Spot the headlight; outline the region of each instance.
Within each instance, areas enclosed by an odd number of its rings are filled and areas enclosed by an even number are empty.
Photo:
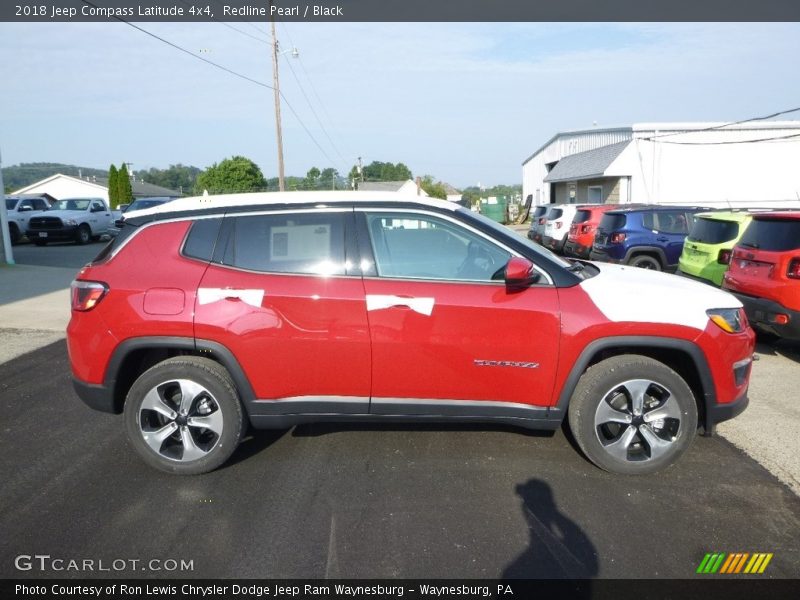
[[[747,326],[746,318],[742,308],[729,308],[727,309],[711,309],[706,311],[711,321],[728,333],[741,333]]]
[[[64,224],[68,226],[73,226],[77,225],[77,221],[73,219],[66,219],[65,221],[64,219]]]

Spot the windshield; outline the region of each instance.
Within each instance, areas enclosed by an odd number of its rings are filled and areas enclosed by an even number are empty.
[[[717,244],[734,240],[737,236],[739,232],[738,222],[726,221],[700,217],[695,222],[688,237],[688,241],[711,244]]]
[[[13,198],[6,198],[6,208],[8,211],[13,210],[18,200],[19,199]]]
[[[166,202],[163,200],[136,200],[127,208],[126,212],[129,212],[137,210],[141,210],[154,207]]]
[[[779,220],[755,219],[750,224],[742,238],[741,245],[763,250],[779,252],[800,249],[800,220]]]
[[[523,236],[517,236],[519,242],[523,243],[527,247],[534,251],[539,255],[543,256],[552,261],[564,267],[570,267],[572,263],[569,262],[545,248],[537,244]],[[513,234],[511,230],[481,214],[472,212],[467,210],[460,209],[465,213],[487,225],[492,229],[504,235]]]
[[[51,206],[51,210],[74,211],[86,211],[92,201],[89,199],[64,199],[56,202]]]

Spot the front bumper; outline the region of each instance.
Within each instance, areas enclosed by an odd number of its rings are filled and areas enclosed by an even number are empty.
[[[48,241],[53,241],[74,240],[77,234],[78,226],[65,226],[59,229],[35,230],[28,229],[25,234],[31,242],[37,239],[44,239]]]
[[[782,338],[793,340],[800,340],[800,311],[791,310],[772,300],[750,296],[726,289],[741,301],[751,325],[762,332],[775,335]],[[789,318],[787,324],[780,324],[775,321],[776,315],[785,315]]]
[[[73,387],[77,395],[86,405],[95,410],[113,414],[118,414],[122,412],[120,408],[116,406],[112,389],[104,384],[90,384],[73,377],[72,379]]]
[[[705,424],[704,422],[705,435],[712,435],[717,424],[734,418],[742,413],[749,406],[749,398],[747,394],[747,388],[741,396],[732,402],[722,404],[716,403],[706,407]]]

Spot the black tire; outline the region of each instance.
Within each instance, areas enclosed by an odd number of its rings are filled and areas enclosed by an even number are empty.
[[[11,244],[16,244],[21,240],[22,235],[18,227],[15,223],[9,223],[9,232],[10,236],[9,237]]]
[[[91,239],[91,230],[87,224],[83,224],[78,227],[75,236],[75,243],[78,245],[84,245],[88,243]]]
[[[99,242],[102,236],[96,235],[91,236],[91,242]]]
[[[46,245],[47,243],[47,241],[43,239],[35,238],[34,237],[33,243],[37,246],[41,247]]]
[[[635,267],[640,268],[659,271],[663,270],[663,267],[659,259],[655,256],[642,254],[634,257],[630,260],[628,264]]]
[[[169,358],[149,369],[136,380],[128,393],[124,407],[125,428],[130,442],[136,451],[147,464],[157,469],[174,474],[191,475],[206,473],[219,467],[230,457],[240,442],[246,429],[244,412],[235,385],[225,368],[210,359],[191,356]],[[186,393],[186,404],[180,402]],[[206,429],[201,423],[213,426]]]
[[[680,375],[663,363],[642,355],[621,355],[604,360],[590,367],[582,376],[571,398],[568,414],[571,431],[579,446],[589,460],[600,468],[610,472],[625,475],[639,475],[653,473],[671,465],[689,448],[697,432],[697,405],[692,391]],[[637,416],[633,399],[637,389],[643,393]],[[622,417],[631,419],[627,421],[612,421]]]

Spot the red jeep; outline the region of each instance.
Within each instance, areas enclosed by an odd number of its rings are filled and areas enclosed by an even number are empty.
[[[614,204],[604,204],[593,206],[583,206],[577,212],[571,224],[567,240],[564,246],[564,255],[588,259],[593,245],[597,228],[604,213],[609,210],[616,208],[620,208],[620,205]]]
[[[723,288],[729,290],[742,301],[750,321],[759,331],[789,339],[800,340],[800,211],[767,213],[755,215],[740,241],[734,248],[731,263],[723,278]]]
[[[369,192],[297,192],[188,198],[128,215],[118,236],[79,274],[72,287],[72,315],[67,334],[75,390],[90,407],[121,414],[133,448],[153,467],[176,473],[202,473],[220,466],[232,454],[247,427],[280,428],[315,421],[455,421],[511,424],[526,428],[555,430],[566,418],[585,456],[605,470],[628,474],[649,473],[670,465],[688,448],[700,423],[706,429],[745,410],[754,339],[738,300],[726,292],[672,276],[617,266],[565,261],[498,224],[452,203]]]

